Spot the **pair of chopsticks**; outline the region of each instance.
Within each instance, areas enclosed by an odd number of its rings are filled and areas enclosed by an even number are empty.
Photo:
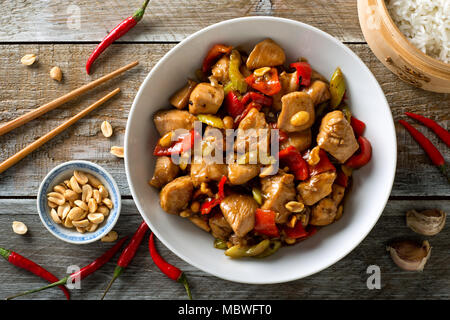
[[[0,126],[0,136],[58,107],[65,103],[74,99],[86,92],[98,86],[107,81],[116,77],[126,71],[138,65],[137,60],[100,78],[70,92],[50,102]],[[98,107],[113,97],[121,90],[117,88],[68,120],[32,143],[6,160],[0,163],[0,174],[21,160],[29,154],[59,134]]]

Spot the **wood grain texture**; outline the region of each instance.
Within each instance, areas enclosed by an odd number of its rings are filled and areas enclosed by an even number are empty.
[[[238,17],[260,15],[273,15],[303,22],[319,28],[343,41],[364,41],[357,18],[356,1],[342,0],[331,1],[327,0],[224,0],[220,1],[210,0],[152,0],[143,19],[133,31],[123,37],[121,41],[180,41],[190,34],[214,23]],[[112,28],[140,7],[142,0],[123,1],[117,0],[106,2],[100,1],[78,0],[70,1],[70,5],[63,1],[35,1],[31,0],[9,1],[5,0],[0,2],[2,6],[2,15],[0,15],[0,42],[39,41],[100,41]],[[79,25],[76,24],[77,16],[79,16]]]
[[[389,201],[379,221],[364,241],[350,254],[334,265],[319,273],[301,280],[275,285],[252,285],[240,284],[222,280],[207,274],[187,264],[172,253],[159,242],[158,247],[162,256],[185,271],[191,285],[194,299],[369,299],[450,299],[450,270],[448,266],[450,259],[448,244],[450,240],[450,223],[446,225],[441,233],[436,236],[427,238],[433,248],[430,260],[422,273],[406,272],[399,269],[394,264],[385,249],[386,245],[394,238],[404,237],[422,239],[405,226],[405,211],[413,209],[439,208],[450,213],[450,201]],[[44,228],[35,212],[35,200],[2,199],[0,203],[0,246],[7,246],[43,265],[60,277],[64,276],[69,265],[85,266],[112,245],[99,242],[79,246],[65,243],[55,238]],[[182,286],[165,277],[155,266],[150,259],[146,246],[142,245],[130,266],[115,283],[106,299],[185,299],[185,292]],[[26,289],[42,286],[44,281],[3,261],[0,261],[0,299]],[[73,299],[99,299],[104,288],[112,275],[116,259],[82,282],[80,290],[72,290]],[[131,235],[140,223],[141,218],[132,200],[124,200],[121,215],[115,229],[121,235]],[[381,290],[368,290],[366,284],[368,276],[366,268],[370,265],[378,265],[381,270]],[[29,297],[35,299],[65,299],[60,291],[55,288]],[[29,233],[23,237],[12,233],[11,225],[14,220],[22,221],[29,226]]]
[[[69,45],[65,44],[39,45],[30,45],[0,45],[0,122],[8,121],[93,79],[135,60],[141,61],[139,66],[116,79],[73,101],[5,135],[0,138],[1,160],[6,158],[66,120],[71,116],[96,100],[109,90],[120,86],[122,92],[117,98],[100,108],[55,139],[46,144],[15,166],[3,173],[0,178],[0,195],[5,196],[34,196],[43,177],[55,166],[70,159],[81,159],[93,161],[106,168],[116,179],[123,195],[130,195],[126,179],[122,160],[116,158],[109,153],[110,147],[114,145],[122,145],[129,109],[140,85],[147,74],[158,60],[174,45],[170,44],[115,44],[100,58],[100,62],[96,64],[93,77],[87,76],[84,70],[84,60],[95,45],[87,44]],[[450,128],[450,96],[445,94],[435,94],[414,88],[400,81],[377,60],[365,44],[352,44],[348,46],[360,56],[369,67],[380,83],[388,100],[395,119],[402,118],[405,111],[417,112],[438,120],[445,127]],[[397,173],[392,196],[450,196],[450,186],[420,148],[403,128],[397,125],[398,151]],[[443,153],[446,159],[450,159],[450,150],[429,130],[420,126],[416,126],[434,142]],[[40,62],[30,68],[24,67],[18,62],[25,53],[37,53]],[[100,131],[100,125],[103,120],[111,121],[115,132],[111,139],[104,138]],[[47,73],[54,64],[60,66],[63,72],[63,82],[59,83],[51,79]]]

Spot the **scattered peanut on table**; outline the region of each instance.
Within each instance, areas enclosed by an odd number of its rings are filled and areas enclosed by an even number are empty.
[[[34,54],[27,54],[21,58],[21,62],[23,65],[30,66],[36,62],[37,58],[38,57]]]
[[[122,147],[114,146],[112,147],[111,148],[110,153],[116,156],[116,157],[123,158],[124,158],[124,148]]]
[[[118,234],[115,230],[111,231],[106,235],[102,238],[101,239],[102,242],[113,242],[117,240],[118,238]]]
[[[61,81],[62,79],[62,72],[60,68],[56,66],[50,70],[50,77],[55,80],[57,81]]]
[[[79,233],[94,232],[105,219],[113,207],[113,203],[105,186],[103,186],[100,180],[90,174],[75,170],[71,178],[53,187],[53,191],[47,194],[50,211],[50,216],[54,222],[68,228],[75,228]]]
[[[107,121],[103,121],[101,125],[101,130],[103,135],[108,138],[112,136],[113,132],[113,129],[111,124]]]
[[[12,227],[14,232],[17,234],[23,235],[27,233],[28,229],[26,225],[22,222],[17,221],[13,221]]]

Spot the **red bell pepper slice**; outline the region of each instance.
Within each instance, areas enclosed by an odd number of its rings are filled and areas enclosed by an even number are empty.
[[[276,68],[271,68],[271,70],[266,73],[261,77],[256,77],[253,73],[245,79],[248,85],[254,89],[259,91],[269,96],[271,96],[277,93],[281,90],[281,84],[278,76],[278,72]]]
[[[290,66],[291,68],[295,68],[297,72],[297,84],[305,86],[309,86],[311,82],[312,69],[309,63],[305,62],[294,62],[296,63],[291,63]]]
[[[320,160],[318,164],[314,166],[310,166],[310,175],[312,176],[328,171],[336,171],[336,170],[335,166],[331,163],[328,157],[326,152],[324,150],[320,149],[319,154]]]
[[[193,147],[196,133],[195,134],[194,129],[192,129],[189,133],[179,137],[178,141],[173,142],[171,146],[169,147],[162,147],[162,146],[158,144],[155,148],[153,154],[156,156],[169,156],[173,154],[180,154],[189,150]]]
[[[360,136],[359,138],[358,136],[358,141],[360,148],[359,147],[359,152],[351,157],[345,164],[348,167],[356,169],[361,167],[365,165],[371,160],[372,152],[372,148],[370,143],[368,139],[367,139],[362,136]]]
[[[221,203],[221,202],[225,197],[225,191],[224,187],[227,180],[227,176],[222,176],[221,180],[219,181],[218,188],[218,192],[217,197],[208,201],[204,202],[201,206],[201,214],[209,214],[213,208]]]
[[[226,95],[224,103],[227,112],[231,117],[235,118],[244,112],[245,108],[245,106],[236,94],[232,91],[231,91]]]
[[[244,119],[252,108],[256,108],[259,112],[260,111],[262,107],[261,105],[257,103],[252,101],[253,102],[250,102],[242,113],[235,118],[234,123],[234,128],[236,129],[239,125],[242,120],[243,119]]]
[[[215,44],[209,51],[205,58],[204,58],[202,66],[202,72],[206,74],[214,63],[218,60],[221,55],[230,53],[232,49],[232,46],[228,46],[221,44]]]
[[[204,202],[201,206],[201,213],[202,215],[209,214],[213,208],[220,204],[222,200],[217,198]]]
[[[301,221],[297,221],[294,227],[292,228],[285,226],[283,230],[284,230],[285,234],[288,238],[294,239],[298,239],[300,238],[305,239],[315,234],[317,230],[314,226],[308,226],[306,230],[302,225]]]
[[[346,176],[342,170],[338,170],[337,175],[335,182],[337,184],[345,188],[348,186],[348,181],[349,179],[347,175]]]
[[[279,237],[279,231],[277,227],[275,222],[276,214],[273,210],[265,210],[258,208],[256,210],[254,231],[261,234],[271,237]]]
[[[297,180],[306,180],[310,177],[308,165],[296,148],[293,146],[289,146],[279,152],[279,160],[283,163],[287,165],[293,173]]]
[[[352,116],[351,119],[351,123],[350,123],[356,136],[362,136],[366,127],[365,123],[356,118]]]
[[[227,180],[227,178],[226,176],[222,176],[221,180],[219,181],[218,188],[218,193],[219,199],[223,200],[225,197],[225,192],[224,187]]]
[[[247,104],[252,101],[259,104],[263,106],[268,106],[270,107],[272,105],[273,101],[272,97],[269,97],[257,92],[247,92],[243,97],[241,101],[244,105],[248,105]]]

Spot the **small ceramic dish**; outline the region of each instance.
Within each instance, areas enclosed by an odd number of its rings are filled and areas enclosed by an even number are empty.
[[[51,170],[43,180],[39,188],[37,199],[37,209],[41,220],[45,227],[56,237],[64,241],[75,244],[87,244],[98,240],[110,232],[118,220],[121,209],[121,198],[119,189],[114,179],[105,169],[94,163],[86,161],[77,160],[63,163]],[[110,211],[109,215],[105,219],[94,232],[79,233],[74,228],[70,229],[54,222],[50,215],[50,208],[48,205],[47,194],[53,191],[53,187],[70,178],[73,174],[74,170],[85,172],[91,174],[101,181],[109,193],[109,197],[113,203],[113,207]]]
[[[445,93],[450,93],[450,65],[427,55],[418,49],[406,38],[393,21],[386,6],[385,0],[358,0],[358,15],[362,31],[369,46],[378,59],[391,71],[404,81],[416,87],[429,91]]]

